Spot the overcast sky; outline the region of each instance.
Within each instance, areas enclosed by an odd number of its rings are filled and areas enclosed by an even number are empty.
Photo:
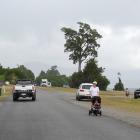
[[[89,24],[99,32],[104,37],[98,42],[102,45],[99,50],[99,58],[98,56],[99,65],[106,68],[104,75],[105,75],[110,79],[111,83],[110,88],[117,82],[117,72],[121,72],[121,77],[125,87],[140,87],[140,41],[140,20],[139,16],[140,10],[140,0],[0,0],[0,62],[3,66],[8,67],[15,67],[19,64],[23,64],[32,70],[37,75],[40,71],[42,69],[46,71],[48,69],[53,65],[58,65],[58,68],[62,74],[66,74],[69,75],[76,71],[77,71],[77,65],[73,65],[72,61],[68,61],[68,54],[64,54],[64,34],[60,30],[63,26],[70,27],[76,29],[78,28],[77,23],[79,21],[85,22]]]

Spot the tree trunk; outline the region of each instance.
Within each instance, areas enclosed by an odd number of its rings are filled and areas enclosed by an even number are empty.
[[[82,62],[80,59],[79,61],[78,64],[79,62],[78,67],[78,72],[82,71],[81,70],[81,66]]]

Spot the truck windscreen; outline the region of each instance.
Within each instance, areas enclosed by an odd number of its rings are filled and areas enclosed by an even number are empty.
[[[18,80],[16,84],[23,85],[28,85],[32,84],[32,81],[28,80]]]

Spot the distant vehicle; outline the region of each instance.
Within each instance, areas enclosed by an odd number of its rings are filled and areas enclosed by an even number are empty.
[[[89,90],[90,90],[90,87],[94,84],[90,83],[82,83],[79,87],[76,93],[76,100],[80,101],[82,99],[90,99],[91,98]]]
[[[63,87],[65,88],[69,88],[71,87],[67,84],[64,84]]]
[[[17,101],[18,99],[18,98],[22,97],[23,98],[29,97],[32,98],[33,101],[37,100],[36,99],[36,89],[32,81],[30,80],[17,80],[16,83],[15,87],[14,85],[13,94],[13,101]]]
[[[136,89],[134,92],[134,99],[140,98],[140,89]]]
[[[51,87],[51,82],[47,82],[49,81],[46,79],[42,79],[41,82],[41,86]]]

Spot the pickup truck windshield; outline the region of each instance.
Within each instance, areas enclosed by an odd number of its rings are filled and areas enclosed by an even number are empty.
[[[28,80],[18,80],[16,84],[21,85],[31,85],[32,83],[32,81]]]

